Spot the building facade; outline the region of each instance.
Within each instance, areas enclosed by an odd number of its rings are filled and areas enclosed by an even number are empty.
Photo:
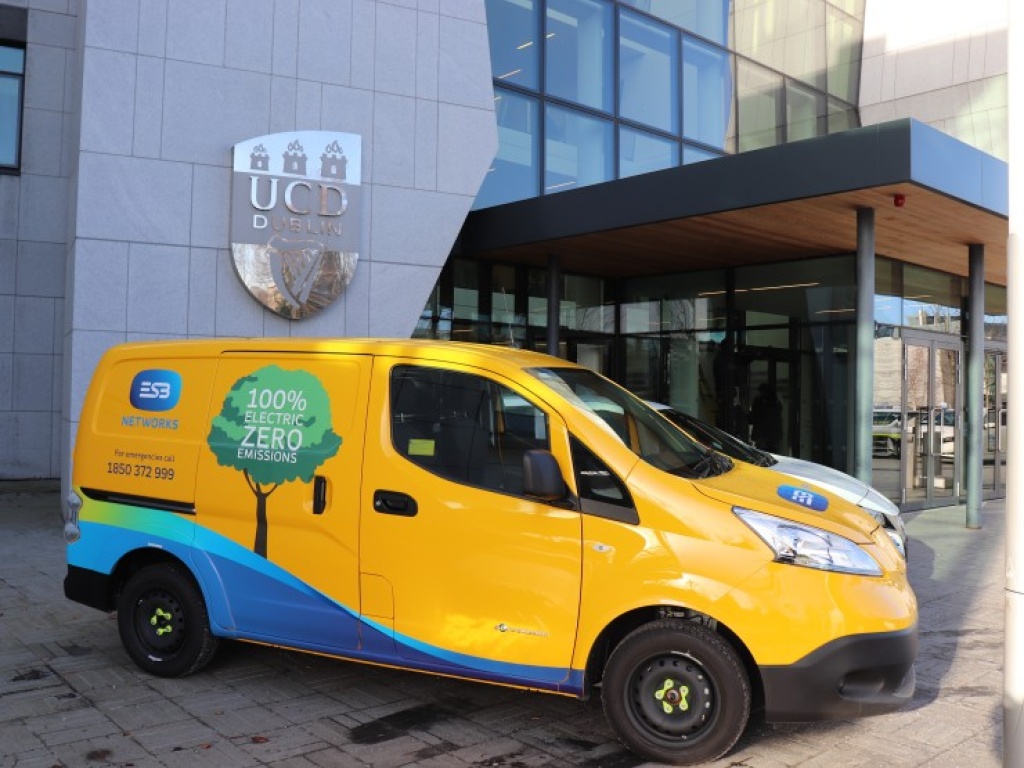
[[[544,348],[599,369],[649,399],[666,401],[749,438],[751,401],[762,383],[782,398],[786,426],[780,450],[864,474],[862,445],[870,438],[873,482],[906,506],[939,504],[964,494],[966,313],[973,293],[984,305],[984,487],[999,494],[1005,383],[1005,209],[997,197],[1006,154],[1006,23],[1004,3],[900,3],[901,15],[880,0],[174,0],[31,0],[0,5],[0,110],[17,132],[0,139],[0,419],[0,478],[65,477],[85,386],[102,350],[122,341],[213,336],[429,336]],[[935,231],[947,197],[964,225],[930,247],[907,245],[915,227]],[[318,175],[284,155],[316,165],[335,138],[347,147],[346,169]],[[907,173],[891,175],[874,148],[889,138]],[[983,178],[976,190],[948,181],[968,165]],[[870,373],[872,438],[865,437],[865,373]],[[864,315],[872,326],[871,355],[864,354]],[[854,179],[870,159],[880,171],[869,179]],[[874,209],[871,228],[861,229],[861,210]],[[983,246],[972,272],[967,246]],[[344,230],[346,246],[323,245]]]

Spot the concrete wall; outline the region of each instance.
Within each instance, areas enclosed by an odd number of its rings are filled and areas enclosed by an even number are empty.
[[[868,0],[866,7],[862,74],[860,92],[860,112],[863,124],[870,125],[908,116],[929,124],[962,141],[1005,160],[1008,156],[1007,23],[1008,0],[899,0]]]
[[[0,430],[0,479],[65,475],[82,401],[92,371],[104,350],[116,343],[142,339],[229,336],[409,336],[497,148],[484,4],[474,0],[32,0],[27,82],[24,173],[19,177],[0,177]],[[228,232],[232,145],[251,137],[291,130],[333,130],[362,135],[362,250],[354,279],[341,298],[307,321],[288,321],[270,312],[250,296],[233,271]]]
[[[0,175],[0,479],[57,477],[61,466],[60,451],[65,278],[69,176],[73,165],[74,76],[77,42],[77,3],[72,0],[25,0],[3,4],[28,10],[28,24],[20,175]]]

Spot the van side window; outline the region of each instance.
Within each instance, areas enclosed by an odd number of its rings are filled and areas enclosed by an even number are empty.
[[[445,369],[404,365],[394,367],[391,376],[391,408],[392,442],[396,451],[418,466],[448,479],[505,493],[518,494],[522,492],[522,465],[524,451],[537,448],[550,449],[547,414],[507,387],[480,376]]]
[[[610,468],[577,438],[571,436],[571,451],[581,508],[584,513],[635,524],[639,523],[639,517],[628,489]]]

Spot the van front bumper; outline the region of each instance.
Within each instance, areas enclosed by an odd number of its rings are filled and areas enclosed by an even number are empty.
[[[760,667],[765,699],[765,719],[770,722],[799,722],[842,719],[880,714],[900,709],[912,698],[915,687],[914,661],[917,655],[918,635],[916,626],[903,631],[850,636],[833,640],[792,665]]]

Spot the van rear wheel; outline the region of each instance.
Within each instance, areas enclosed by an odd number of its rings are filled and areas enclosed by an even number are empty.
[[[145,567],[130,577],[121,594],[118,604],[118,627],[123,646],[134,662],[146,672],[163,677],[176,677],[191,674],[205,665],[212,658],[219,641],[211,633],[209,619],[201,592],[192,577],[179,566],[171,563],[162,563]]]
[[[606,717],[625,745],[644,758],[676,765],[693,765],[719,758],[734,746],[747,724],[751,703],[750,683],[736,652],[725,640],[704,626],[681,620],[662,620],[642,626],[629,635],[617,646],[606,664],[602,687],[602,697]]]

